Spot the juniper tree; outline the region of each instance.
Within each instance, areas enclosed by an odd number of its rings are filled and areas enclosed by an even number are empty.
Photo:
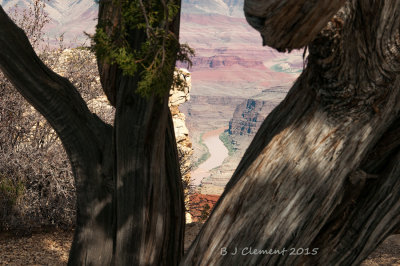
[[[69,265],[91,264],[96,265],[122,265],[178,263],[183,253],[184,211],[183,193],[173,126],[168,104],[169,90],[173,82],[173,73],[177,59],[187,59],[192,50],[187,46],[179,44],[179,19],[180,1],[100,1],[98,26],[94,38],[94,49],[97,56],[103,90],[116,110],[114,126],[110,126],[91,113],[74,86],[66,79],[56,74],[46,67],[36,55],[23,31],[15,25],[0,6],[0,68],[17,89],[48,121],[58,134],[69,157],[74,175],[77,194],[77,215],[76,228],[69,259]]]
[[[400,144],[399,140],[400,80],[400,40],[399,35],[400,1],[334,0],[318,1],[300,0],[245,0],[244,9],[247,21],[261,33],[263,43],[281,51],[288,51],[306,46],[309,52],[307,66],[294,84],[281,104],[270,113],[263,123],[247,150],[209,218],[184,259],[186,265],[358,265],[391,233],[400,226]],[[284,255],[221,256],[218,252],[223,247],[232,251],[248,247],[260,250],[290,250]],[[312,256],[314,247],[318,253]]]
[[[0,7],[0,67],[17,88],[46,118],[58,133],[69,156],[75,177],[78,196],[77,227],[70,255],[69,265],[93,264],[98,265],[175,265],[180,262],[184,265],[295,265],[299,264],[314,265],[358,264],[389,234],[399,226],[400,202],[398,115],[400,107],[399,76],[399,22],[400,2],[393,0],[382,1],[352,0],[322,0],[317,2],[308,0],[245,0],[245,12],[248,22],[262,34],[263,42],[281,51],[307,46],[309,51],[307,66],[282,103],[266,118],[206,223],[183,260],[181,261],[184,219],[183,198],[171,117],[167,107],[167,92],[172,82],[173,65],[181,47],[172,38],[178,39],[179,13],[173,5],[181,6],[179,2],[133,1],[100,1],[99,27],[94,37],[104,92],[116,108],[115,124],[111,127],[105,124],[89,111],[74,87],[66,80],[49,71],[36,56],[22,31],[18,29]],[[223,256],[222,250],[234,250],[243,248],[288,250],[286,255]],[[161,87],[153,68],[163,73]],[[291,248],[303,256],[290,256]],[[139,23],[136,14],[142,14]]]

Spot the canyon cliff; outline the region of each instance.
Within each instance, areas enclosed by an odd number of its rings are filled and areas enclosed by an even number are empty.
[[[277,105],[283,98],[286,94],[289,88],[287,87],[275,87],[265,90],[261,93],[249,99],[244,100],[243,102],[237,105],[232,118],[229,122],[229,134],[235,136],[254,136],[258,130],[264,120],[267,116]]]
[[[172,87],[170,91],[169,104],[170,109],[174,125],[174,128],[177,145],[183,184],[184,190],[185,200],[185,204],[186,210],[189,210],[189,200],[190,202],[189,194],[190,174],[192,163],[192,156],[193,152],[192,143],[189,137],[189,132],[186,126],[185,121],[185,114],[180,111],[178,107],[182,104],[190,100],[191,78],[190,72],[185,69],[177,69],[174,74],[181,80],[183,81],[184,85],[181,87]],[[186,211],[186,221],[187,223],[192,221],[190,213]]]
[[[260,93],[248,99],[238,98],[228,98],[224,97],[218,98],[218,105],[226,107],[225,114],[230,116],[230,120],[225,125],[229,125],[228,129],[222,134],[226,142],[230,142],[229,145],[233,147],[233,153],[225,159],[222,165],[210,171],[210,176],[203,179],[200,191],[203,194],[221,195],[226,185],[230,179],[240,160],[265,118],[285,97],[289,87],[285,86],[277,86],[267,89],[265,89]],[[217,102],[217,100],[209,100],[204,96],[193,96],[195,102],[186,110],[189,114],[198,116],[198,108],[194,108],[198,105],[198,101],[204,105],[210,102]],[[222,116],[219,120],[219,125],[223,125],[223,119]],[[202,121],[197,116],[198,121]],[[189,128],[192,122],[190,120]],[[230,114],[227,113],[230,109]]]

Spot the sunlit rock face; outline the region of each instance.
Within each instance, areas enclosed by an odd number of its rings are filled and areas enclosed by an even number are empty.
[[[170,91],[169,104],[174,125],[175,136],[177,141],[178,151],[181,152],[189,157],[192,153],[192,146],[189,137],[189,132],[186,126],[185,121],[185,115],[180,111],[178,107],[182,104],[190,100],[191,80],[191,76],[189,72],[185,69],[177,69],[174,74],[183,83],[179,86],[173,86]],[[180,168],[184,167],[181,172],[184,173],[190,168],[189,159],[186,163],[182,163]]]
[[[284,86],[277,86],[263,91],[263,92],[249,99],[244,100],[241,104],[237,105],[234,113],[232,118],[229,122],[229,134],[235,136],[249,136],[253,137],[256,133],[260,127],[262,123],[268,115],[283,99],[287,92],[289,88]]]
[[[182,104],[190,100],[191,80],[191,74],[185,69],[177,69],[174,74],[177,79],[181,82],[180,86],[173,86],[170,91],[169,104],[174,125],[174,128],[180,162],[180,169],[182,174],[182,178],[184,187],[185,197],[185,201],[186,209],[188,209],[189,197],[188,198],[190,179],[191,159],[193,152],[192,143],[189,137],[189,131],[186,126],[185,119],[185,115],[180,111],[178,107]],[[191,222],[191,216],[188,212],[186,215],[186,222]]]
[[[173,86],[170,91],[169,106],[177,106],[190,100],[191,80],[191,76],[190,72],[186,69],[182,68],[175,70],[174,74],[182,84],[179,85],[181,86]]]
[[[261,124],[265,118],[265,112],[263,112],[264,107],[269,103],[267,101],[263,101],[251,99],[247,99],[242,104],[238,105],[232,118],[229,123],[229,134],[242,135],[254,135],[257,131]]]

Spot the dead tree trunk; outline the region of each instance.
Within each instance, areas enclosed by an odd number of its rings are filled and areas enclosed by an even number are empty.
[[[100,70],[105,92],[116,107],[115,125],[110,127],[89,111],[85,103],[71,83],[48,69],[36,55],[23,31],[12,22],[0,6],[0,68],[23,96],[48,120],[59,136],[70,159],[74,174],[77,193],[77,223],[69,259],[69,265],[153,265],[178,264],[183,253],[184,213],[184,202],[172,119],[168,106],[168,91],[163,98],[156,96],[145,99],[135,92],[140,77],[123,76],[119,68],[100,63]],[[139,32],[133,32],[133,48],[138,48],[145,39],[145,35]],[[106,10],[115,11],[116,7],[109,1],[104,1]],[[167,88],[171,87],[174,68],[170,69],[170,82],[166,84]],[[179,28],[179,16],[174,24],[177,36]]]
[[[352,0],[346,2],[333,18],[326,18],[325,8],[337,3],[336,10],[341,6],[341,1],[318,1],[318,5],[307,1],[266,1],[246,0],[245,5],[246,18],[256,25],[267,43],[281,50],[288,50],[308,44],[309,53],[307,67],[292,88],[283,102],[267,117],[244,156],[210,217],[191,247],[183,262],[186,265],[358,265],[400,224],[400,143],[399,139],[400,81],[400,41],[399,36],[400,2],[395,0],[381,1]],[[272,21],[282,32],[276,35],[276,28],[265,25],[272,18],[278,18],[282,21]],[[288,250],[282,255],[269,255],[264,252],[271,250]],[[318,16],[323,21],[329,21],[323,29],[316,29],[321,25],[314,20]],[[294,21],[301,24],[295,27],[298,31],[286,26]],[[285,41],[278,37],[285,35]],[[297,11],[292,13],[294,5]]]

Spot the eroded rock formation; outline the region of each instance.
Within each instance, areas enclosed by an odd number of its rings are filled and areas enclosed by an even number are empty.
[[[236,136],[254,136],[267,116],[277,105],[283,98],[285,96],[288,89],[287,87],[276,87],[270,89],[264,90],[262,93],[244,101],[236,107],[235,111],[232,118],[229,123],[229,134]]]
[[[171,88],[170,92],[169,105],[173,119],[175,134],[180,162],[180,169],[182,174],[183,186],[184,184],[185,203],[186,209],[189,209],[189,187],[190,181],[191,159],[193,152],[192,143],[189,137],[189,132],[186,126],[185,121],[185,115],[179,110],[178,106],[184,103],[190,99],[191,79],[191,74],[185,69],[179,69],[173,74],[178,75],[179,79],[184,81],[184,86],[180,87],[175,87]],[[191,216],[188,211],[186,214],[186,221],[191,223]]]

